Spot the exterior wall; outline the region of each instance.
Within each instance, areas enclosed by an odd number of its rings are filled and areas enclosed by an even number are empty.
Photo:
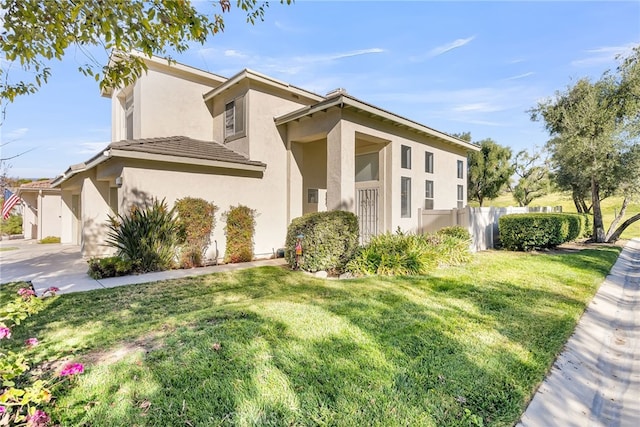
[[[38,201],[37,192],[21,192],[20,196],[23,201],[22,220],[22,224],[23,234],[25,239],[38,239]]]
[[[95,178],[95,169],[88,172],[84,178],[80,195],[81,211],[81,221],[82,230],[81,234],[82,244],[81,242],[83,256],[102,256],[112,254],[114,251],[103,243],[106,236],[108,216],[111,212],[108,202],[109,194],[109,183],[105,181],[97,181]]]
[[[206,256],[212,259],[215,255],[215,240],[219,253],[219,257],[223,257],[226,240],[224,232],[225,221],[222,214],[229,210],[230,206],[245,205],[257,211],[254,250],[257,257],[269,257],[276,250],[284,245],[287,224],[284,209],[286,205],[286,191],[273,188],[258,172],[246,172],[202,167],[145,162],[128,163],[123,169],[122,203],[123,209],[127,209],[133,204],[143,202],[154,197],[165,200],[169,206],[173,206],[176,200],[187,196],[201,198],[214,203],[218,208],[215,227],[212,236],[212,244]]]
[[[219,82],[192,75],[184,74],[173,68],[151,64],[147,73],[140,77],[134,85],[123,90],[114,91],[112,95],[112,141],[126,140],[126,132],[124,120],[124,100],[125,94],[132,93],[134,97],[134,130],[133,135],[135,139],[142,138],[173,136],[179,135],[204,140],[210,140],[213,130],[211,114],[203,100],[203,94],[217,86]]]

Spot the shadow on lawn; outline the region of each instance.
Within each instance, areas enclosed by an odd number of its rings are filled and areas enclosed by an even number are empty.
[[[576,320],[556,313],[539,312],[532,302],[555,302],[574,307],[585,303],[551,291],[526,289],[513,282],[478,283],[440,278],[377,279],[342,282],[319,280],[272,267],[202,277],[69,295],[53,300],[46,311],[27,320],[24,326],[44,338],[38,358],[61,357],[75,350],[88,360],[98,360],[72,390],[62,393],[55,407],[66,425],[434,425],[514,424],[561,343],[549,331],[571,329]],[[526,350],[522,353],[485,345],[473,329],[495,331]],[[554,257],[551,261],[578,268],[604,268],[587,252],[577,260]],[[65,331],[81,335],[77,341],[64,336]]]

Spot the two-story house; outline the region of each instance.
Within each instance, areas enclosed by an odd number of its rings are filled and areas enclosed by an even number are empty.
[[[321,96],[254,71],[246,70],[227,78],[154,57],[146,60],[148,71],[129,87],[103,92],[112,102],[112,144],[84,163],[72,166],[53,182],[62,189],[62,242],[82,244],[83,254],[90,256],[105,254],[105,224],[109,214],[126,212],[132,206],[155,198],[165,199],[170,206],[178,199],[188,196],[209,200],[219,207],[217,222],[212,238],[220,256],[224,254],[225,239],[221,214],[233,205],[243,204],[257,211],[255,242],[256,257],[269,256],[283,246],[287,227],[292,219],[309,212],[340,209],[358,214],[363,240],[380,232],[396,230],[417,231],[419,209],[445,209],[460,208],[466,205],[467,152],[478,149],[474,145],[359,100],[340,90]],[[216,254],[212,245],[210,256]]]

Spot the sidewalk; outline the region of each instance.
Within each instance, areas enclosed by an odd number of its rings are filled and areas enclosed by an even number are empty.
[[[36,293],[40,294],[46,289],[53,286],[60,289],[59,294],[85,291],[178,278],[202,275],[261,266],[279,266],[287,263],[283,258],[252,261],[246,263],[228,264],[189,269],[173,270],[136,275],[94,280],[87,275],[88,263],[81,257],[79,247],[74,245],[50,244],[39,244],[33,240],[11,240],[9,241],[0,241],[0,248],[13,248],[0,252],[0,284],[17,281],[31,281]]]
[[[640,426],[640,239],[633,239],[627,244],[614,266],[580,320],[573,334],[521,418],[518,427],[581,426]]]

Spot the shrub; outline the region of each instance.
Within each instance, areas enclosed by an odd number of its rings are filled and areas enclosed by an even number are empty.
[[[60,243],[61,241],[60,237],[52,236],[47,236],[39,241],[40,244],[49,244]]]
[[[127,261],[131,261],[139,272],[161,271],[172,268],[178,240],[177,236],[178,226],[177,221],[174,217],[174,209],[169,210],[164,200],[160,201],[156,200],[142,208],[134,206],[127,216],[119,215],[109,218],[107,238],[106,243],[117,250],[117,255]]]
[[[506,215],[499,218],[499,228],[500,238],[503,248],[510,250],[529,250],[554,247],[568,241],[574,240],[579,237],[586,222],[580,219],[581,215],[568,214],[531,213],[533,214],[520,214]]]
[[[355,258],[348,264],[347,269],[357,275],[424,275],[429,273],[439,266],[450,265],[459,265],[470,261],[472,257],[470,250],[470,234],[461,227],[449,227],[432,234],[420,235],[404,234],[400,232],[393,234],[388,233],[376,236],[367,245],[360,249]]]
[[[212,203],[200,198],[185,197],[176,201],[175,206],[178,215],[179,239],[183,244],[180,254],[180,266],[183,268],[202,266],[205,252],[210,243],[210,237],[212,232],[215,227],[215,213],[218,208]]]
[[[359,250],[355,258],[347,264],[347,269],[355,275],[386,275],[390,276],[403,275],[424,275],[435,269],[438,263],[434,244],[430,244],[423,236],[418,235],[395,233],[397,234],[385,233],[372,238],[369,243]]]
[[[22,215],[11,215],[5,220],[1,220],[0,227],[0,234],[7,235],[22,234]]]
[[[123,259],[117,256],[102,258],[93,258],[89,259],[89,269],[87,273],[93,279],[99,279],[129,275],[139,270],[135,264],[132,261]]]
[[[292,268],[298,267],[306,271],[313,272],[324,270],[334,273],[342,272],[347,264],[353,257],[357,251],[359,238],[359,228],[357,216],[351,212],[341,211],[310,213],[294,219],[288,227],[286,239],[285,258]],[[299,235],[303,236],[301,240],[303,250],[300,265],[296,265],[296,259],[295,246]]]
[[[227,263],[247,262],[252,260],[254,255],[254,244],[255,222],[256,211],[247,207],[242,205],[232,206],[224,215],[226,222],[225,229],[226,241],[225,256],[224,261]]]

